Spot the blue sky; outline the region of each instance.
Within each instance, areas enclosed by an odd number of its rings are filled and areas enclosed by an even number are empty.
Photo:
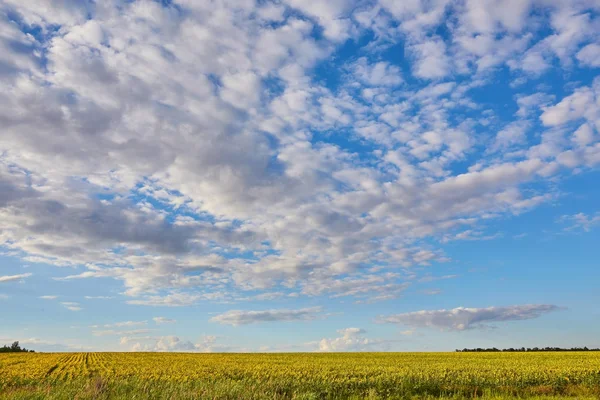
[[[0,339],[43,351],[427,351],[469,347],[600,346],[598,245],[600,237],[600,6],[592,0],[250,1],[27,1],[5,0],[0,7],[0,300],[3,311]]]

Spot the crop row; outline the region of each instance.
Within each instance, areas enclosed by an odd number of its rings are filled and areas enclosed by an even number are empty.
[[[250,387],[277,387],[292,392],[296,391],[364,393],[372,389],[379,393],[424,392],[453,393],[472,389],[495,390],[521,392],[528,388],[548,388],[553,392],[560,392],[561,388],[579,386],[591,388],[600,387],[600,353],[532,353],[522,354],[490,353],[370,353],[320,354],[225,354],[105,353],[21,354],[0,355],[0,388],[46,382],[60,383],[85,378],[99,377],[107,383],[139,379],[148,382],[165,382],[175,384],[200,384],[213,385],[225,382],[235,382]]]

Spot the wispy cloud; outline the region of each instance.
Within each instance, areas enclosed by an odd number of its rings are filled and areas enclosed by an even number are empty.
[[[591,231],[596,225],[600,225],[600,212],[597,213],[590,215],[584,213],[580,213],[571,215],[564,215],[559,218],[559,222],[569,225],[564,230],[569,231],[581,230],[587,232]]]
[[[107,324],[101,325],[94,325],[90,326],[93,328],[97,328],[101,326],[104,328],[116,328],[125,327],[142,326],[147,325],[148,321],[144,320],[140,321],[124,321]]]
[[[79,303],[75,302],[61,302],[60,304],[64,306],[67,309],[71,311],[79,311],[83,310]]]
[[[459,276],[455,274],[451,274],[449,275],[437,276],[427,275],[419,279],[419,282],[425,283],[437,281],[442,280],[454,279],[458,277]]]
[[[175,319],[171,319],[163,317],[154,317],[153,320],[156,324],[164,324],[175,323],[176,321]]]
[[[450,330],[461,331],[485,327],[492,323],[496,322],[515,321],[533,319],[540,317],[544,314],[560,310],[561,307],[554,305],[519,305],[517,306],[503,307],[469,308],[460,307],[448,310],[428,310],[379,317],[376,322],[399,324],[414,327],[423,327],[434,328],[442,330]]]
[[[295,321],[304,321],[317,319],[323,316],[321,307],[310,307],[312,308],[292,309],[274,309],[259,311],[229,310],[225,313],[212,317],[209,321],[223,324],[237,326],[257,323],[270,322]]]
[[[92,333],[95,336],[126,336],[146,334],[153,330],[147,329],[143,329],[121,330],[107,329],[105,330],[93,330]]]
[[[24,273],[24,274],[0,276],[0,283],[6,282],[19,281],[29,277],[32,276],[32,273]]]
[[[211,296],[207,296],[185,293],[175,293],[165,296],[147,296],[143,298],[127,301],[128,304],[151,306],[179,307],[192,305],[196,303],[200,300],[210,300]]]
[[[442,290],[440,289],[426,289],[421,292],[422,293],[426,295],[438,295],[442,293]]]

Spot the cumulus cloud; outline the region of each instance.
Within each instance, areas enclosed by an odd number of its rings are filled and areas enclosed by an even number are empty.
[[[187,306],[206,301],[231,302],[246,298],[245,290],[273,293],[291,291],[303,296],[352,297],[354,301],[368,302],[398,298],[410,284],[405,269],[448,261],[440,247],[453,238],[483,238],[481,222],[520,214],[554,198],[551,182],[560,172],[593,167],[600,163],[598,91],[600,80],[567,85],[574,91],[565,96],[548,88],[532,93],[515,84],[511,116],[496,112],[474,92],[493,91],[500,70],[507,67],[517,83],[552,70],[587,68],[597,65],[597,16],[586,2],[472,1],[381,1],[376,4],[350,1],[217,2],[213,4],[132,1],[99,5],[86,1],[9,1],[0,4],[0,126],[0,243],[4,249],[30,262],[81,268],[71,275],[56,269],[57,280],[112,278],[121,284],[128,304],[151,306]],[[370,57],[350,45],[364,41]],[[25,275],[0,277],[0,282],[24,279]]]
[[[388,323],[399,324],[419,328],[424,327],[442,330],[448,330],[461,331],[486,327],[495,322],[515,321],[533,319],[540,317],[544,314],[562,309],[555,305],[520,305],[518,306],[478,308],[470,308],[460,307],[448,310],[428,310],[379,317],[377,321],[381,323]]]
[[[581,64],[592,67],[600,67],[600,44],[593,43],[588,45],[583,48],[577,53],[576,57]]]
[[[318,343],[318,351],[323,352],[336,352],[359,351],[371,351],[378,350],[380,351],[388,348],[390,341],[379,339],[371,339],[365,336],[366,332],[364,329],[358,328],[347,328],[336,331],[341,336],[334,338],[323,338]]]
[[[319,318],[323,318],[322,307],[311,307],[310,308],[294,309],[274,309],[259,311],[231,310],[215,316],[210,319],[211,322],[235,326],[266,322],[301,321],[313,320]]]
[[[234,347],[218,343],[218,337],[206,335],[201,337],[197,344],[187,340],[183,340],[176,336],[170,336],[161,336],[155,337],[149,336],[145,337],[129,336],[124,336],[120,338],[120,344],[129,346],[129,350],[135,352],[141,351],[146,352],[197,352],[201,353],[226,352],[235,350]]]
[[[389,63],[382,61],[374,63],[370,63],[365,57],[361,57],[352,67],[352,71],[356,78],[370,86],[394,86],[399,85],[403,81],[400,68]]]
[[[526,135],[529,125],[527,121],[520,120],[512,123],[508,125],[498,132],[496,136],[496,140],[493,148],[496,150],[500,148],[506,148],[526,142]]]
[[[412,47],[412,51],[416,57],[413,74],[418,77],[427,79],[442,78],[450,73],[450,62],[446,52],[446,47],[444,42],[439,38],[434,38],[434,39],[417,44]]]
[[[32,273],[27,273],[23,274],[11,275],[0,276],[0,283],[6,282],[19,281],[20,281],[28,277],[32,276]]]

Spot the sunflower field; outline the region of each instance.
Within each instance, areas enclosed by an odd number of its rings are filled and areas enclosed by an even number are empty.
[[[221,354],[156,353],[9,353],[0,355],[0,399],[311,399],[383,399],[545,398],[600,399],[600,353],[587,352],[541,353],[351,353]]]

